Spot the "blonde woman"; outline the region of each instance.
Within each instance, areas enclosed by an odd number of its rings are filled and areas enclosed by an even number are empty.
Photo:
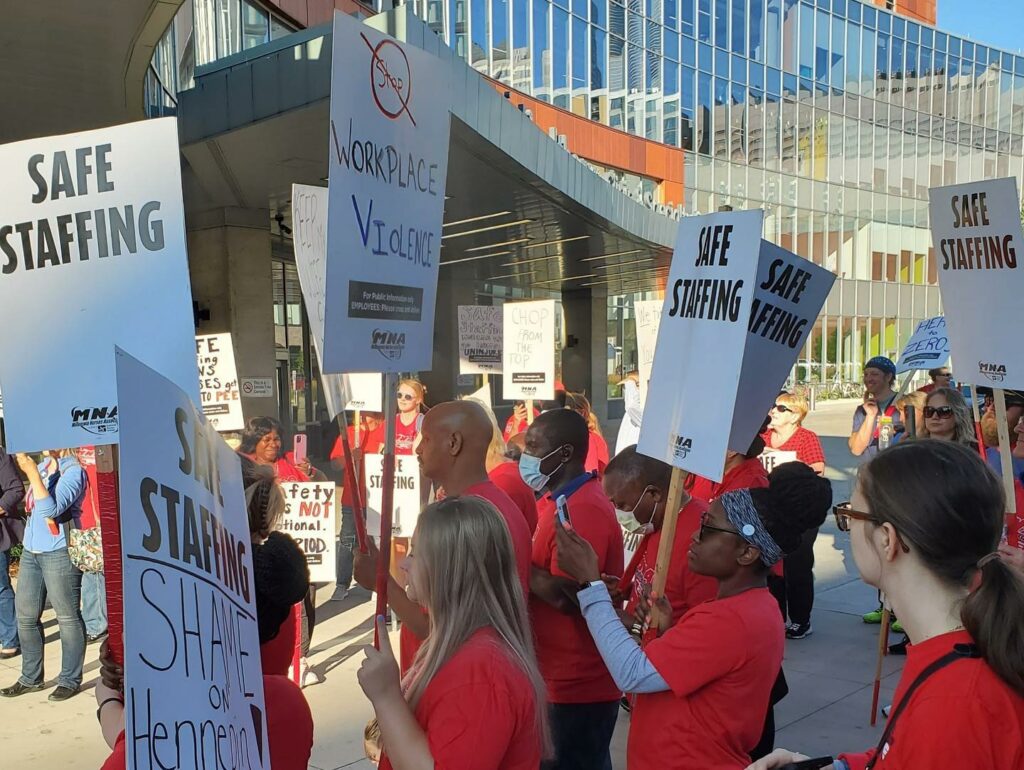
[[[825,459],[821,444],[816,434],[801,426],[808,412],[808,406],[806,400],[798,394],[783,392],[777,398],[769,413],[770,421],[768,430],[762,437],[767,448],[777,451],[796,452],[797,460],[808,465],[820,476],[824,473]]]
[[[906,437],[906,426],[908,422],[907,417],[910,409],[914,409],[914,438],[928,438],[928,433],[924,410],[928,394],[921,391],[915,391],[898,398],[895,403],[895,407],[901,418],[900,422],[897,426],[897,431],[893,440],[893,444]]]
[[[580,414],[587,422],[590,440],[588,452],[584,465],[585,470],[597,473],[601,478],[610,459],[608,446],[603,436],[597,416],[592,410],[589,400],[581,393],[567,393],[566,407]]]
[[[377,618],[381,650],[368,646],[358,675],[360,686],[373,704],[384,748],[379,767],[385,770],[417,770],[421,768],[471,768],[475,770],[536,770],[549,750],[545,687],[538,668],[508,527],[491,503],[470,496],[446,498],[425,508],[419,517],[406,569],[409,575],[408,596],[429,610],[430,631],[405,679],[401,681],[383,619]]]
[[[486,462],[486,468],[490,481],[508,495],[523,514],[532,535],[536,528],[538,518],[535,493],[524,482],[519,472],[518,463],[511,460],[507,455],[508,448],[493,412],[488,405],[479,399],[469,398],[484,409],[492,425],[492,439],[488,447]]]
[[[948,440],[963,444],[977,451],[977,443],[973,417],[970,409],[960,392],[952,388],[938,387],[928,393],[923,409],[924,429],[920,434],[938,440]]]
[[[395,454],[400,455],[413,455],[416,440],[422,425],[426,389],[424,385],[414,378],[407,378],[400,381],[397,391],[397,418],[395,428]]]

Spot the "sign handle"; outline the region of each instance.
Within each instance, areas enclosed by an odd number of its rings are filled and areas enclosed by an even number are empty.
[[[365,513],[362,498],[362,493],[360,481],[362,474],[357,471],[348,439],[347,415],[343,410],[338,417],[342,444],[345,479],[345,484],[350,489],[357,542],[360,553],[368,553]],[[359,437],[359,419],[357,410],[356,423],[354,429],[357,447],[360,446]]]
[[[890,611],[887,607],[883,606],[881,625],[879,635],[878,652],[875,676],[873,684],[873,690],[870,723],[872,727],[876,724],[883,660],[887,652],[891,615]]]
[[[1002,480],[1006,499],[1006,513],[1016,514],[1016,499],[1014,487],[1014,477],[1006,412],[1005,395],[1003,389],[994,389],[993,393],[998,433]]]
[[[97,492],[104,566],[108,624],[108,649],[114,662],[124,665],[123,631],[124,627],[123,604],[122,558],[118,479],[118,445],[97,445],[95,449]]]
[[[971,401],[976,436],[979,452],[983,460],[987,460],[983,434],[981,426],[978,386],[971,385],[972,396]]]
[[[291,614],[294,627],[295,639],[294,647],[292,653],[292,664],[291,669],[293,682],[301,687],[302,674],[301,669],[302,631],[302,615],[303,603],[301,601],[293,606]]]
[[[526,412],[527,416],[526,417],[528,426],[533,424],[534,419],[533,410],[534,412],[533,399],[527,399],[525,402]]]
[[[674,467],[672,471],[665,511],[661,529],[661,536],[654,573],[652,592],[663,597],[668,575],[680,506],[684,490],[684,485],[687,474],[684,470]],[[652,628],[658,628],[660,617],[660,612],[656,604],[652,604]]]
[[[390,570],[392,543],[393,508],[395,474],[395,448],[396,410],[391,400],[397,388],[397,373],[387,372],[384,378],[384,396],[382,403],[385,408],[385,442],[383,458],[381,519],[381,533],[378,554],[376,589],[377,597],[375,612],[375,617],[386,616],[387,604],[387,589]],[[375,645],[379,650],[380,644],[377,628],[375,623]]]

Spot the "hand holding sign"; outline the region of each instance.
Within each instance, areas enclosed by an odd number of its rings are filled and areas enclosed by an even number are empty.
[[[375,627],[379,650],[370,645],[363,646],[364,659],[357,673],[358,680],[361,688],[374,707],[378,708],[382,703],[400,701],[404,704],[401,686],[401,676],[399,666],[392,650],[386,622],[384,616],[377,616]]]

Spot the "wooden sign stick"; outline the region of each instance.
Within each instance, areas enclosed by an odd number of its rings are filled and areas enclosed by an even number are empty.
[[[527,425],[533,425],[534,417],[533,413],[534,409],[533,404],[533,399],[526,399],[525,404],[527,415],[526,414]]]
[[[887,607],[883,606],[881,625],[879,635],[878,652],[875,676],[873,684],[873,690],[870,723],[871,727],[875,725],[877,720],[877,713],[880,690],[880,684],[882,676],[883,660],[887,652],[891,615],[890,611]]]
[[[983,460],[986,460],[986,452],[980,420],[980,414],[978,386],[971,385],[972,396],[971,401],[974,423],[979,452]]]
[[[1016,497],[1014,487],[1014,477],[1010,445],[1009,428],[1007,423],[1005,397],[1003,389],[994,389],[993,393],[997,425],[1002,479],[1006,500],[1006,513],[1016,514]]]
[[[665,591],[673,548],[680,505],[684,490],[684,484],[688,474],[683,469],[673,467],[661,530],[661,535],[653,579],[652,592],[658,596],[663,596]],[[652,602],[652,627],[657,629],[660,619],[660,612],[657,606]]]

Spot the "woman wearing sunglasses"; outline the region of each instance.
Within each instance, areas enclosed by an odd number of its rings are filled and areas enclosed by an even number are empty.
[[[970,408],[960,393],[955,389],[941,387],[935,389],[928,394],[923,412],[924,422],[919,436],[963,444],[977,451],[977,445],[973,419]]]
[[[849,531],[854,560],[863,580],[883,591],[898,612],[912,641],[887,726],[876,750],[841,756],[835,767],[852,770],[904,770],[908,768],[955,768],[965,770],[1024,767],[1024,579],[998,556],[1005,504],[1000,483],[977,453],[952,441],[908,441],[879,454],[860,473],[852,501],[834,509],[840,530]],[[750,766],[750,770],[771,770],[806,758],[780,749]]]
[[[418,434],[421,428],[423,419],[423,406],[426,393],[426,389],[417,379],[407,378],[400,381],[397,391],[397,407],[398,411],[395,430],[395,455],[412,455]]]
[[[798,394],[783,392],[777,398],[769,413],[769,429],[763,436],[767,448],[776,451],[795,452],[797,460],[806,464],[819,475],[824,474],[825,456],[818,436],[801,425],[808,412],[808,406],[806,400]]]
[[[620,622],[601,576],[597,556],[588,542],[569,529],[556,525],[559,568],[586,586],[577,595],[582,613],[607,668],[622,691],[637,694],[628,738],[627,769],[664,768],[668,770],[739,770],[748,764],[763,729],[771,692],[781,667],[784,643],[777,604],[765,585],[770,567],[799,544],[803,531],[821,524],[831,503],[831,484],[800,463],[788,463],[773,471],[768,488],[735,490],[721,495],[712,503],[692,537],[688,555],[689,570],[717,580],[717,598],[690,609],[674,626],[658,628],[664,633],[641,648]],[[658,598],[659,614],[671,624],[671,606]]]

